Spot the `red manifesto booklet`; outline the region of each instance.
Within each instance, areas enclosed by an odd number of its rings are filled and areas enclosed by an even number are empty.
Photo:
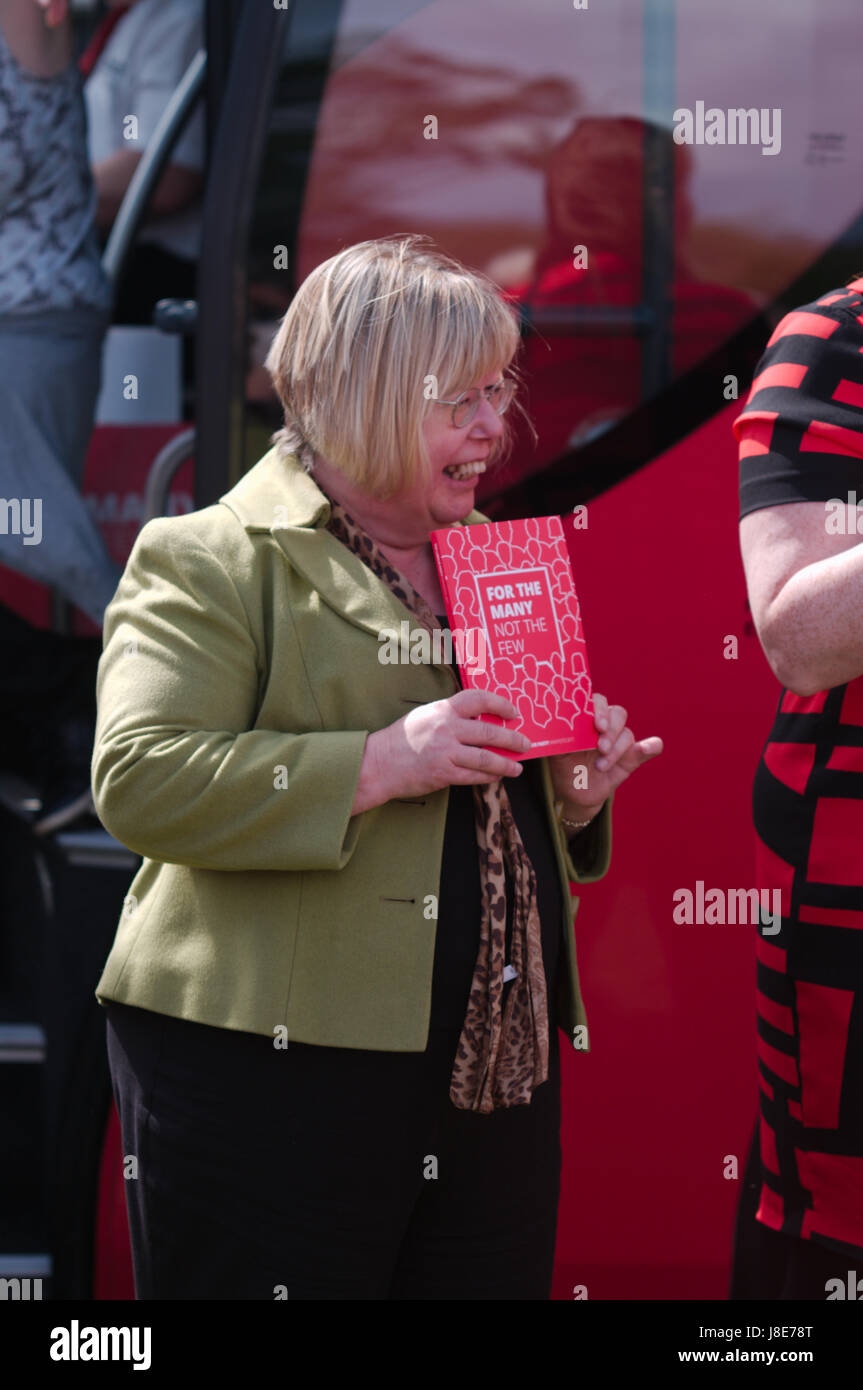
[[[578,601],[561,519],[552,516],[441,528],[430,533],[463,686],[504,694],[519,708],[521,720],[484,715],[486,721],[522,731],[533,743],[525,754],[505,753],[520,760],[597,747],[589,669]]]

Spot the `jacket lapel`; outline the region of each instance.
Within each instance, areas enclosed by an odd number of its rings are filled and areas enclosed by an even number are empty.
[[[326,529],[331,505],[295,455],[280,455],[274,447],[219,501],[235,514],[248,532],[270,532],[291,563],[328,604],[355,625],[377,637],[382,628],[396,628],[409,611],[354,553]],[[460,526],[489,520],[474,509]]]

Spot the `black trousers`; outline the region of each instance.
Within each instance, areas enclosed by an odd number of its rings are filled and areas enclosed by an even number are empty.
[[[107,1003],[107,1044],[113,1087],[121,1124],[136,1292],[138,1299],[541,1299],[550,1298],[560,1181],[560,1060],[557,1027],[551,1027],[549,1077],[526,1106],[479,1114],[456,1109],[447,1094],[459,1031],[433,1031],[425,1053],[398,1053],[312,1046],[293,1041],[282,1051],[266,1036],[206,1026],[115,1003]]]

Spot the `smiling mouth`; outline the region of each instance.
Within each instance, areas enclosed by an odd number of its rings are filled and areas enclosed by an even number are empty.
[[[474,461],[447,466],[443,471],[451,479],[458,481],[463,481],[482,474],[486,469],[486,462],[481,460]]]

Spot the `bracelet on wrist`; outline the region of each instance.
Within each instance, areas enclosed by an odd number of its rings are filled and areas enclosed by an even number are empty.
[[[563,802],[558,802],[556,805],[557,814],[561,824],[566,827],[573,830],[580,830],[591,824],[599,813],[598,809],[593,815],[582,821],[572,821],[563,816]]]

